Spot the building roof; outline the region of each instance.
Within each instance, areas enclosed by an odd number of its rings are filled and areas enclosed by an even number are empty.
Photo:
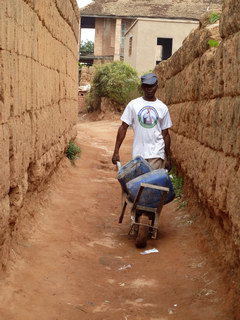
[[[81,9],[81,16],[90,16],[101,17],[105,16],[116,17],[140,17],[163,18],[176,18],[199,19],[202,15],[208,11],[219,11],[222,6],[222,0],[95,0],[90,4]]]

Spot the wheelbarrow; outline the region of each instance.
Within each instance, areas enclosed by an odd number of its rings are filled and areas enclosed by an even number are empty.
[[[131,213],[131,221],[130,228],[128,234],[136,237],[136,241],[135,243],[137,248],[143,248],[146,246],[148,238],[157,239],[159,218],[164,204],[168,196],[169,188],[155,185],[147,183],[141,183],[137,193],[134,200],[132,201],[130,196],[127,192],[122,189],[122,209],[121,214],[119,218],[119,223],[122,223],[127,206],[129,206]],[[145,188],[147,188],[150,193],[157,190],[161,191],[161,198],[160,196],[156,207],[151,207],[138,204],[141,202],[141,197]],[[117,163],[118,170],[120,170],[121,166],[120,162]]]

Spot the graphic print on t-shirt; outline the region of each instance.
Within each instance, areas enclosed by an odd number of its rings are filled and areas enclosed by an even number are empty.
[[[154,107],[148,106],[146,106],[140,110],[138,114],[138,118],[139,122],[140,123],[142,127],[147,128],[152,128],[157,124],[158,120],[158,114]]]

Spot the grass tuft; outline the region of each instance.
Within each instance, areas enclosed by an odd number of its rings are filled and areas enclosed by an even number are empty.
[[[73,163],[74,163],[74,161],[80,157],[80,153],[81,151],[79,146],[72,141],[70,141],[65,153],[67,158]]]

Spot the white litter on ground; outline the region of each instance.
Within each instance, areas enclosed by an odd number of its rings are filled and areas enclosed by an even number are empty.
[[[125,270],[132,267],[131,264],[127,264],[129,265],[125,265],[119,268],[118,270]]]
[[[147,250],[146,250],[142,252],[139,253],[143,255],[154,253],[160,252],[159,251],[159,250],[155,248]]]

